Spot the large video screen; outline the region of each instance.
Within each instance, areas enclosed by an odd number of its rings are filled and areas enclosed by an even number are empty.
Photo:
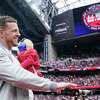
[[[70,38],[74,37],[73,32],[74,27],[73,29],[74,25],[73,24],[73,11],[71,10],[68,11],[54,17],[53,19],[52,28],[52,35],[55,42],[65,41],[66,40]]]
[[[97,32],[100,31],[100,4],[98,3],[99,4],[95,4],[91,5],[78,8],[77,8],[73,10],[74,22],[74,32],[75,36],[85,35],[91,33]]]

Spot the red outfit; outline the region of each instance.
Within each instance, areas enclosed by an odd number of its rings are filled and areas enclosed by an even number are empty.
[[[40,63],[38,54],[36,50],[34,49],[28,49],[30,50],[23,51],[17,54],[19,55],[17,56],[19,61],[21,64],[21,66],[29,71],[30,71],[34,73],[36,70],[37,75],[42,76],[43,76],[41,72],[38,71],[38,70],[40,67]]]

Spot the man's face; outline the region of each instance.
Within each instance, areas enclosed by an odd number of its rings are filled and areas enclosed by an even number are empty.
[[[7,22],[6,27],[3,32],[4,32],[3,35],[4,33],[4,38],[8,47],[8,48],[12,48],[13,46],[17,46],[18,44],[18,39],[20,35],[19,30],[17,23],[13,22]]]

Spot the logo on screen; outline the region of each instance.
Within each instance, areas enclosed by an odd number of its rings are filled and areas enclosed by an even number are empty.
[[[100,30],[100,4],[95,4],[97,5],[93,5],[87,8],[83,14],[83,21],[86,26],[92,30]]]

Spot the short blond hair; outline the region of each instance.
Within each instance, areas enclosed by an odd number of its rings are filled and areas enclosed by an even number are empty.
[[[25,38],[23,41],[25,44],[27,49],[28,48],[34,48],[34,45],[32,41],[28,39]]]

